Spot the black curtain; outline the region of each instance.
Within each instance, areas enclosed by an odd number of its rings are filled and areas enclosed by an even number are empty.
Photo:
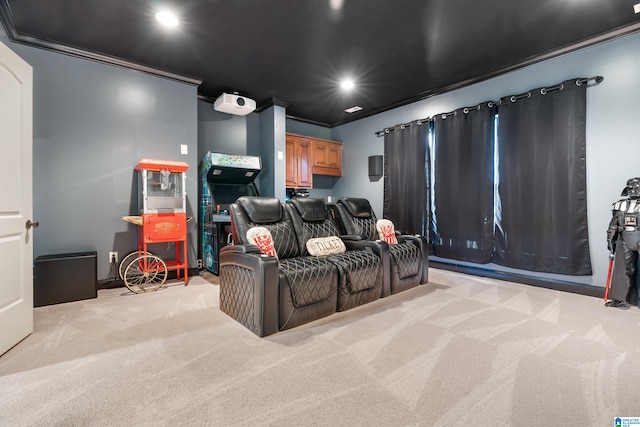
[[[574,275],[592,275],[589,249],[587,223],[585,133],[586,125],[586,84],[577,85],[575,80],[569,80],[553,88],[533,90],[524,95],[502,98],[499,110],[498,141],[499,199],[496,226],[494,262],[505,266],[533,271]]]
[[[427,198],[428,190],[427,182],[428,142],[428,121],[415,121],[409,124],[397,126],[385,134],[384,141],[384,183],[383,216],[393,222],[396,229],[407,234],[414,234],[427,235],[429,219]]]
[[[490,263],[493,251],[494,213],[494,128],[496,108],[494,103],[484,103],[476,107],[461,109],[454,112],[434,117],[433,196],[431,238],[433,254],[441,257],[478,263]]]

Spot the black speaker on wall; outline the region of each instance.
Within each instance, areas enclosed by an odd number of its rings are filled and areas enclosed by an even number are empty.
[[[370,181],[378,181],[383,175],[383,155],[376,155],[374,156],[369,156],[368,161],[369,161],[368,166],[369,175]]]

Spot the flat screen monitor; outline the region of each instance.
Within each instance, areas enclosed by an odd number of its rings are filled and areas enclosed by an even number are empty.
[[[253,183],[243,184],[219,183],[213,183],[209,182],[210,192],[212,195],[214,205],[220,205],[220,210],[228,210],[230,204],[236,201],[240,196],[258,196],[257,189]]]

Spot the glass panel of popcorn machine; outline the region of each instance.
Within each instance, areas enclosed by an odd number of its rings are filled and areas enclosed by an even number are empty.
[[[147,194],[147,201],[146,205],[147,212],[160,212],[164,211],[183,212],[183,207],[184,190],[183,187],[182,172],[170,172],[165,170],[159,171],[149,171],[145,171],[147,176],[145,185]]]

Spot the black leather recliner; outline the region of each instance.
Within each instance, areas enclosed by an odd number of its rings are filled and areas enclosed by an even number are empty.
[[[287,211],[277,198],[265,197],[242,197],[230,206],[231,221],[234,240],[240,244],[223,247],[220,252],[220,309],[259,336],[264,336],[327,316],[335,312],[337,307],[338,270],[328,259],[315,257],[302,257],[291,219]],[[256,226],[266,227],[272,235],[278,258],[262,254],[257,246],[248,243],[246,236],[247,230]]]
[[[424,236],[401,235],[396,233],[398,243],[389,245],[388,253],[390,270],[389,294],[394,294],[428,282],[428,250],[427,241]],[[377,219],[368,200],[361,198],[341,198],[335,205],[334,214],[344,233],[362,236],[363,239],[378,240],[378,232],[376,228]]]
[[[343,236],[342,239],[349,250],[341,254],[329,256],[329,259],[339,268],[338,297],[337,311],[342,311],[371,302],[381,297],[385,278],[380,248],[370,242],[363,241],[357,236]],[[339,235],[339,231],[324,202],[320,199],[308,198],[294,198],[287,202],[287,208],[291,216],[301,252],[303,256],[309,255],[305,244],[309,239]]]
[[[326,219],[326,206],[322,203],[302,206],[302,213],[294,206],[283,206],[277,198],[267,197],[242,197],[230,206],[231,222],[235,245],[223,247],[220,252],[220,309],[259,336],[265,336],[328,316],[339,309],[344,310],[372,300],[380,296],[385,269],[379,255],[370,249],[365,252],[364,247],[371,247],[371,242],[360,242],[358,238],[344,244],[351,250],[343,254],[332,256],[308,256],[305,245],[307,240],[313,236],[319,237],[333,233],[334,225],[320,220],[323,209]],[[257,246],[248,243],[246,236],[248,229],[258,226],[265,227],[271,232],[278,258],[262,254]],[[291,212],[295,212],[295,225],[292,219]]]

